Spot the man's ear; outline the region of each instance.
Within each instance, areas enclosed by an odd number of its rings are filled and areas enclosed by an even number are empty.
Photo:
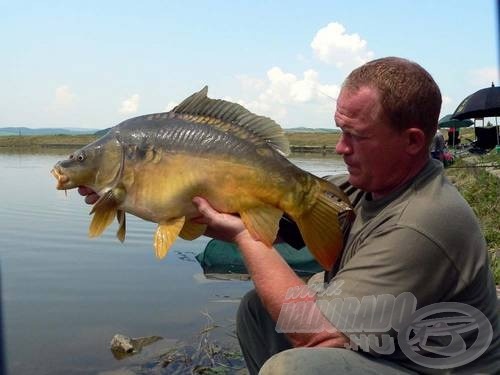
[[[415,155],[421,153],[424,149],[426,153],[428,146],[427,141],[425,134],[422,129],[413,127],[405,130],[406,140],[406,149],[407,153],[411,155]]]

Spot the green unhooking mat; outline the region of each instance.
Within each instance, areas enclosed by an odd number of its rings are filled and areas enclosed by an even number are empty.
[[[239,250],[234,244],[212,239],[207,245],[203,252],[199,253],[196,258],[202,267],[205,274],[248,274]],[[279,243],[274,246],[281,255],[295,272],[300,276],[310,276],[323,270],[322,267],[318,264],[306,247],[298,250],[286,243]]]

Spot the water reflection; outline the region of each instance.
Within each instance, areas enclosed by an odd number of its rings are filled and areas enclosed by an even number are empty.
[[[157,335],[173,340],[191,340],[203,327],[204,321],[200,312],[207,311],[223,326],[233,321],[237,303],[220,303],[221,299],[236,302],[252,285],[246,281],[224,282],[204,279],[194,256],[204,249],[209,239],[204,237],[192,242],[177,240],[166,259],[160,262],[153,256],[152,241],[155,225],[128,215],[128,231],[125,243],[121,244],[115,237],[116,223],[99,238],[89,239],[87,235],[90,208],[75,191],[69,191],[67,197],[55,188],[55,181],[49,172],[55,162],[71,152],[65,149],[41,153],[0,152],[0,166],[3,176],[0,192],[0,257],[2,262],[3,292],[2,306],[4,311],[6,348],[9,369],[12,374],[64,374],[91,373],[123,366],[123,362],[117,365],[109,350],[109,343],[114,334],[123,333],[133,337]],[[318,175],[336,174],[345,170],[341,159],[314,155],[310,157],[291,158],[296,164]]]

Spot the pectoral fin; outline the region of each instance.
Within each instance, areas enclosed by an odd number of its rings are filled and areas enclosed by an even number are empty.
[[[117,238],[123,243],[125,239],[126,229],[126,218],[125,211],[121,210],[117,210],[116,215],[117,220],[119,224],[119,226],[118,230],[116,234]]]
[[[101,235],[104,230],[111,224],[117,212],[117,208],[123,200],[125,195],[123,188],[117,187],[108,191],[100,197],[98,201],[94,205],[90,213],[94,215],[89,228],[89,237],[95,237]]]
[[[207,226],[203,224],[199,224],[188,221],[186,221],[179,235],[182,239],[189,240],[193,240],[199,237],[205,233],[206,229]]]
[[[184,225],[185,221],[185,217],[182,217],[174,219],[159,224],[156,231],[153,244],[155,251],[156,257],[160,259],[166,256],[167,253],[173,243],[179,235]]]
[[[89,237],[96,237],[102,234],[102,233],[112,222],[115,216],[116,212],[116,207],[108,207],[106,208],[101,208],[93,209],[94,216],[93,217],[89,229]]]
[[[283,213],[281,210],[271,206],[260,206],[240,212],[240,215],[242,220],[246,227],[254,238],[260,240],[268,246],[272,246],[277,234],[279,226],[279,221]]]

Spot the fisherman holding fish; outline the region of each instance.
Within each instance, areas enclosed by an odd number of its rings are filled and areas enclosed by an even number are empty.
[[[91,210],[92,218],[89,229],[89,237],[99,236],[116,218],[119,224],[117,236],[120,241],[125,241],[127,213],[158,224],[152,241],[157,258],[164,258],[178,237],[188,240],[193,240],[204,234],[207,228],[206,224],[192,220],[200,214],[192,201],[194,197],[201,196],[210,201],[211,205],[219,211],[238,215],[253,237],[271,247],[277,235],[281,218],[285,214],[296,223],[305,243],[318,262],[326,269],[331,269],[343,247],[343,234],[352,221],[354,214],[348,198],[338,186],[299,168],[284,156],[290,151],[287,137],[281,127],[272,119],[254,114],[238,104],[207,97],[208,86],[183,101],[171,111],[140,116],[126,120],[112,128],[102,137],[71,154],[68,159],[59,161],[51,171],[57,182],[56,189],[65,190],[82,187],[99,195]]]
[[[366,351],[345,350],[364,328],[351,324],[350,332],[337,331],[334,322],[343,326],[341,317],[333,317],[331,306],[328,302],[390,295],[394,297],[410,292],[415,298],[417,309],[440,302],[459,302],[483,312],[491,325],[492,343],[486,343],[481,357],[462,364],[450,360],[450,371],[493,373],[500,368],[500,342],[495,286],[489,266],[484,239],[472,210],[444,176],[442,165],[429,158],[429,146],[436,131],[441,102],[440,90],[428,72],[415,63],[399,58],[384,58],[367,63],[353,71],[344,82],[337,103],[334,122],[343,132],[335,150],[344,158],[349,173],[347,184],[365,192],[356,207],[357,215],[336,271],[314,276],[315,281],[327,282],[325,291],[313,293],[289,293],[304,287],[304,283],[288,266],[274,249],[269,249],[251,236],[237,217],[216,212],[206,200],[197,197],[194,201],[203,217],[199,221],[207,224],[212,236],[235,242],[240,249],[256,289],[245,296],[238,311],[237,332],[247,365],[251,373],[273,374],[310,373],[338,374],[351,373],[423,373],[436,371],[432,361],[417,363],[409,359],[397,344],[392,353],[381,355],[375,346]],[[283,307],[315,300],[315,305],[330,322],[321,321],[324,329],[307,331],[308,321],[296,310]],[[449,336],[428,337],[433,346],[446,347]],[[476,339],[473,331],[461,334],[469,349]],[[294,328],[283,333],[276,332],[277,323],[285,321]],[[396,338],[395,331],[386,330],[390,338]],[[384,332],[375,332],[376,337],[383,339]],[[311,310],[307,316],[319,317]],[[451,217],[455,225],[448,226]],[[332,287],[332,293],[328,293],[328,284]],[[295,318],[299,324],[290,324]]]
[[[297,374],[302,373],[333,374],[362,373],[399,374],[432,373],[442,369],[465,373],[495,373],[500,367],[500,341],[495,286],[489,266],[485,242],[477,220],[470,207],[445,177],[441,163],[431,159],[429,148],[436,130],[441,104],[440,90],[429,73],[416,63],[401,58],[389,57],[369,62],[351,72],[343,84],[337,103],[334,120],[343,133],[335,149],[346,162],[348,175],[334,180],[351,199],[356,215],[340,257],[319,253],[326,271],[316,275],[306,283],[296,275],[275,249],[251,230],[242,217],[218,211],[209,197],[200,194],[192,200],[199,213],[186,219],[195,224],[206,226],[205,234],[238,245],[255,287],[242,300],[237,315],[237,334],[250,374]],[[453,317],[460,313],[472,315],[475,330],[450,325]],[[95,203],[98,197],[89,186],[78,189],[88,203]],[[448,319],[434,323],[424,319],[426,307]],[[338,230],[337,221],[331,221],[332,229]],[[409,320],[401,319],[409,309]],[[348,209],[339,206],[338,213]]]

